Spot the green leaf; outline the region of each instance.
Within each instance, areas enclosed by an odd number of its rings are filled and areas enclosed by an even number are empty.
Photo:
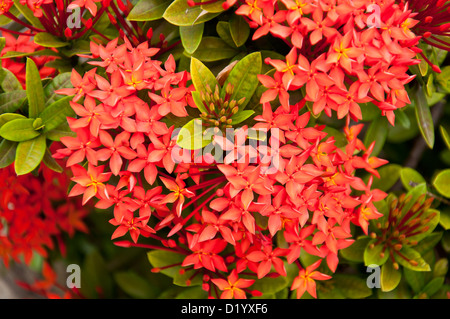
[[[149,252],[148,251],[147,256],[150,263],[154,268],[163,268],[163,267],[180,263],[181,264],[184,259],[184,255],[172,252],[161,250],[153,250]],[[165,269],[161,269],[161,273],[173,278],[177,274],[179,273],[180,266],[170,267]]]
[[[209,86],[213,91],[218,83],[215,77],[211,71],[199,60],[195,58],[191,58],[191,63],[190,70],[192,81],[197,92],[202,92],[206,93],[207,91],[206,87]]]
[[[396,120],[403,128],[408,129],[411,127],[411,122],[409,118],[403,110],[404,109],[401,109],[396,112],[395,113],[395,118]]]
[[[255,112],[252,110],[242,110],[244,111],[239,111],[239,112],[235,114],[231,117],[232,121],[232,125],[238,124],[244,121],[254,114]]]
[[[75,113],[71,107],[69,101],[71,101],[73,97],[71,96],[67,96],[63,98],[56,101],[47,107],[45,108],[43,112],[38,115],[43,120],[43,124],[45,125],[43,132],[45,133],[50,131],[62,124],[67,120],[67,117],[71,117],[75,116]]]
[[[10,141],[6,140],[2,140],[0,143],[0,168],[4,168],[10,165],[14,162],[17,145],[17,143],[15,142]]]
[[[434,126],[432,117],[431,112],[422,87],[421,88],[420,84],[414,95],[415,101],[415,109],[417,122],[421,133],[424,139],[428,146],[432,149],[434,145],[434,139],[435,141],[434,132]]]
[[[164,11],[163,18],[172,24],[179,26],[188,26],[205,22],[210,20],[220,14],[218,13],[210,13],[204,10],[199,6],[190,7],[186,0],[176,0],[169,5],[169,7]]]
[[[445,281],[445,279],[442,275],[442,277],[433,278],[423,289],[419,295],[421,295],[421,297],[430,297],[434,295],[443,285]]]
[[[433,185],[440,194],[448,198],[450,198],[450,169],[445,169],[437,174],[433,181]]]
[[[372,239],[368,244],[364,252],[364,262],[366,266],[375,265],[381,266],[382,265],[386,262],[389,256],[388,252],[386,251],[383,252],[384,246],[385,245],[377,245],[371,246],[373,243],[374,245],[377,240],[378,239]]]
[[[2,51],[6,44],[6,39],[4,37],[0,37],[0,52]]]
[[[440,258],[435,264],[433,271],[433,277],[445,277],[448,271],[449,266],[449,262],[447,258]]]
[[[405,167],[400,170],[400,176],[402,183],[405,188],[405,189],[410,190],[414,188],[414,187],[418,185],[426,182],[425,180],[420,173],[415,170],[415,169],[407,167]]]
[[[252,290],[257,290],[263,293],[264,294],[270,294],[278,292],[287,287],[289,283],[286,277],[280,276],[276,278],[274,278],[264,277],[264,278],[256,280],[254,284],[251,287]]]
[[[393,290],[397,287],[400,282],[402,275],[401,270],[399,269],[395,269],[391,260],[388,260],[381,268],[381,276],[380,278],[381,288],[383,292],[388,292]]]
[[[357,262],[363,262],[364,260],[364,252],[369,243],[372,239],[369,237],[362,237],[360,238],[359,238],[352,244],[348,247],[339,251],[342,256],[346,259],[350,261]]]
[[[112,291],[113,287],[113,278],[111,273],[108,269],[105,261],[101,254],[96,250],[92,250],[86,257],[84,261],[83,265],[81,269],[81,293],[88,298],[94,299],[103,298],[111,298]],[[101,296],[99,292],[99,291],[101,291]]]
[[[159,290],[149,283],[146,279],[131,271],[122,271],[114,274],[114,278],[119,287],[126,293],[130,296],[137,299],[151,299],[155,298],[158,294]]]
[[[406,268],[416,271],[429,271],[431,270],[430,266],[429,266],[418,252],[412,248],[405,246],[404,245],[400,251],[400,252],[403,256],[407,258],[409,260],[405,260],[404,258],[397,256],[396,261],[400,264]],[[414,264],[413,264],[409,261],[412,260]]]
[[[243,110],[250,100],[255,91],[258,86],[259,82],[257,75],[261,73],[261,68],[262,60],[260,52],[255,52],[246,56],[234,66],[224,84],[221,91],[221,97],[224,98],[226,94],[226,88],[228,84],[233,85],[234,89],[233,93],[229,99],[238,101],[245,97],[244,102],[239,106],[239,110]]]
[[[58,173],[62,173],[63,171],[63,169],[52,156],[52,155],[49,149],[47,148],[44,155],[43,159],[43,163],[49,168],[54,171]]]
[[[34,16],[34,12],[29,9],[27,5],[22,5],[20,2],[20,0],[13,0],[15,6],[22,15],[35,27],[40,28],[42,29],[43,27],[38,18]]]
[[[48,106],[54,102],[64,97],[64,95],[60,95],[55,92],[56,91],[63,88],[71,88],[73,87],[71,83],[71,72],[65,72],[59,74],[55,77],[53,78],[51,82],[47,84],[44,88],[44,92],[46,99],[46,106]]]
[[[44,47],[54,48],[58,48],[68,46],[70,43],[59,40],[58,38],[51,34],[46,32],[38,32],[34,37],[34,41],[35,43]]]
[[[222,1],[220,0],[215,2],[207,4],[202,4],[201,7],[204,10],[211,13],[219,13],[225,11],[224,7],[223,9],[223,3],[226,1]],[[207,2],[207,0],[203,1],[201,2]]]
[[[201,113],[208,113],[208,111],[204,105],[202,100],[200,96],[200,93],[196,91],[193,91],[192,93],[191,91],[192,97],[198,109]]]
[[[450,136],[445,128],[441,125],[440,124],[439,128],[441,135],[448,149],[450,149]]]
[[[197,270],[193,269],[191,269],[180,274],[179,272],[176,273],[173,278],[173,284],[179,286],[184,287],[188,287],[197,286],[202,284],[202,277],[200,276],[193,276],[196,274]]]
[[[447,207],[440,211],[440,224],[445,230],[449,230],[450,228],[450,209]]]
[[[41,135],[33,139],[19,143],[17,147],[15,159],[15,171],[17,175],[23,175],[29,173],[35,169],[41,162],[44,156],[46,148],[46,139],[45,135]]]
[[[180,26],[180,37],[184,48],[187,53],[190,54],[194,53],[196,51],[200,44],[202,39],[204,28],[204,23],[200,23],[202,24],[198,24],[191,26]]]
[[[230,33],[233,40],[233,41],[237,47],[244,45],[248,38],[250,34],[250,28],[248,24],[242,16],[238,15],[233,15],[229,23]]]
[[[333,276],[333,280],[335,284],[335,288],[341,291],[347,298],[354,299],[359,299],[366,298],[372,295],[372,290],[367,285],[366,280],[363,279],[356,276],[344,274],[337,274]]]
[[[443,235],[443,232],[433,232],[424,238],[420,240],[420,241],[414,248],[419,254],[423,255],[425,254],[435,247],[440,241]]]
[[[222,39],[217,37],[207,36],[208,37],[203,37],[201,42],[196,51],[191,55],[194,57],[202,61],[207,62],[211,62],[218,61],[231,58],[239,52],[225,43]]]
[[[403,274],[405,279],[408,284],[412,289],[415,294],[419,293],[423,288],[425,285],[425,277],[423,272],[414,271],[407,268],[403,268]]]
[[[380,174],[380,178],[373,177],[372,189],[379,189],[383,191],[387,191],[392,187],[393,187],[398,180],[400,176],[400,171],[402,167],[401,165],[395,164],[389,164],[381,167],[377,169],[379,174]]]
[[[3,69],[0,69],[2,74],[1,77],[2,78],[1,85],[2,89],[6,92],[19,91],[23,91],[23,89],[22,85],[15,75],[10,71],[7,69],[1,68]]]
[[[181,128],[178,134],[176,143],[182,148],[192,150],[200,149],[204,147],[209,144],[212,140],[213,135],[208,134],[210,130],[205,130],[200,119],[193,119]]]
[[[229,22],[223,21],[219,21],[216,26],[216,31],[220,38],[230,46],[234,48],[237,48],[232,38],[230,30]]]
[[[60,138],[65,136],[69,136],[76,137],[76,133],[71,130],[67,122],[65,122],[56,128],[51,131],[47,133],[47,138],[52,141],[60,141]]]
[[[405,203],[401,211],[401,218],[408,212],[419,198],[422,195],[426,194],[427,190],[426,183],[422,183],[416,186],[407,192],[407,198],[411,198]]]
[[[164,13],[169,6],[172,2],[172,0],[139,0],[128,15],[126,20],[135,21],[150,21],[160,19],[162,18]]]
[[[11,141],[20,142],[26,141],[34,138],[40,135],[40,132],[36,130],[33,126],[34,119],[23,118],[19,118],[8,122],[3,125],[0,129],[0,134],[3,138]]]
[[[42,49],[44,50],[39,50],[32,52],[31,52],[9,51],[1,57],[0,58],[0,59],[11,58],[23,57],[34,56],[58,56],[58,55],[55,51],[48,49]]]
[[[408,239],[410,240],[417,241],[421,242],[422,239],[433,232],[433,231],[439,223],[440,217],[440,213],[438,210],[434,209],[428,209],[428,210],[423,213],[422,213],[420,217],[422,221],[426,220],[426,224],[424,226],[428,227],[428,228],[425,232],[422,228],[422,231],[418,234],[413,236],[409,236]]]
[[[27,58],[26,69],[26,92],[28,100],[29,108],[29,118],[35,118],[43,111],[45,107],[44,94],[41,79],[37,67],[35,63],[31,58]]]
[[[19,109],[24,102],[27,96],[26,91],[22,90],[18,91],[12,91],[0,94],[0,114],[6,113],[10,113],[14,112]]]
[[[375,141],[375,144],[371,156],[377,156],[382,149],[386,141],[389,127],[388,120],[384,117],[379,117],[372,122],[369,127],[366,133],[364,140],[364,146],[369,147],[371,143]]]

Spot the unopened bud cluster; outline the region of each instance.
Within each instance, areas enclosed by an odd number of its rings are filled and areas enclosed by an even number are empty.
[[[407,261],[413,266],[417,265],[416,261],[408,258],[400,252],[402,248],[406,246],[411,247],[419,243],[411,237],[427,232],[429,228],[429,222],[435,217],[434,213],[424,216],[426,211],[430,208],[434,198],[425,199],[426,194],[421,195],[415,202],[409,210],[405,212],[404,207],[412,200],[411,196],[407,196],[403,193],[398,199],[394,199],[390,204],[388,218],[382,223],[380,222],[376,223],[377,231],[370,234],[371,238],[377,238],[379,239],[368,248],[373,248],[377,245],[383,245],[383,249],[379,256],[383,258],[385,254],[389,254],[393,262],[394,268],[398,269],[400,267],[394,258],[401,258]]]
[[[225,96],[221,99],[220,94],[219,86],[216,85],[213,92],[209,85],[206,85],[206,92],[200,92],[201,99],[204,106],[207,111],[200,114],[200,118],[202,119],[205,126],[212,127],[216,127],[222,130],[232,127],[232,116],[236,114],[239,110],[239,106],[244,102],[245,98],[243,98],[238,101],[230,99],[234,91],[234,86],[229,82],[225,89]]]

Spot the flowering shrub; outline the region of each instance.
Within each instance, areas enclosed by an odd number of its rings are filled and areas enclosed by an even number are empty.
[[[42,288],[48,297],[111,297],[113,284],[132,297],[147,298],[195,295],[201,298],[365,298],[371,296],[447,297],[450,289],[444,278],[449,265],[441,250],[449,251],[448,171],[450,140],[444,119],[448,86],[448,1],[283,1],[176,1],[140,0],[136,4],[120,1],[4,1],[1,7],[2,23],[19,28],[0,28],[4,32],[0,103],[0,165],[7,181],[2,229],[7,229],[2,256],[6,262],[22,253],[28,263],[34,251],[47,258],[42,267],[44,281],[21,285],[36,292]],[[57,282],[46,251],[53,249],[51,237],[90,231],[81,218],[94,219],[91,230],[106,237],[84,261],[85,280],[80,290],[63,290],[63,296],[45,290]],[[57,195],[26,200],[36,213],[45,237],[30,238],[31,246],[11,248],[10,240],[21,223],[12,217],[23,209],[8,195],[14,183],[34,184],[37,189],[14,188],[15,196],[42,192],[58,178]],[[105,261],[99,252],[106,249],[113,260],[121,260],[125,248],[140,248],[148,257],[143,273],[116,270],[113,280],[105,275]],[[379,293],[372,291],[361,265],[381,268]],[[184,291],[151,285],[167,275]],[[441,163],[427,164],[427,152],[441,152]],[[435,126],[441,120],[440,141],[435,141]],[[103,211],[111,214],[105,221],[96,220]],[[79,259],[77,239],[72,239],[74,253]]]

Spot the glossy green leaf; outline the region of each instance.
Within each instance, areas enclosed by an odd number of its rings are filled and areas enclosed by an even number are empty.
[[[22,5],[20,0],[13,0],[15,6],[21,14],[25,17],[27,21],[33,25],[34,27],[41,28],[42,30],[43,27],[38,18],[34,16],[34,14],[32,10],[27,7],[29,6],[25,5]]]
[[[401,211],[401,216],[404,216],[412,207],[419,198],[422,195],[426,194],[427,190],[426,183],[422,183],[415,186],[415,187],[408,191],[407,196],[409,199],[403,206],[402,210]]]
[[[446,276],[449,268],[449,262],[447,258],[441,258],[437,261],[436,262],[433,271],[433,277],[442,277]]]
[[[39,50],[32,52],[31,52],[9,51],[1,57],[0,58],[0,59],[11,58],[23,57],[34,56],[58,56],[58,55],[55,51],[48,49],[42,49],[44,50]]]
[[[71,130],[67,122],[65,123],[64,123],[59,126],[51,131],[47,133],[47,138],[52,141],[60,141],[60,138],[65,136],[69,136],[76,137],[76,133]]]
[[[3,125],[0,129],[0,134],[3,138],[11,141],[20,142],[26,141],[34,138],[40,135],[40,132],[36,130],[33,126],[34,119],[23,118],[19,118],[8,122]]]
[[[176,273],[173,278],[173,284],[179,286],[183,287],[187,287],[198,286],[202,284],[202,277],[200,276],[193,276],[195,275],[197,270],[193,269],[192,269],[180,274],[179,272]]]
[[[403,271],[403,275],[406,281],[413,291],[413,292],[417,294],[418,293],[422,290],[425,285],[425,277],[423,272],[415,271],[412,270],[408,268],[404,268]]]
[[[411,122],[409,118],[406,114],[402,109],[401,109],[396,112],[395,111],[395,115],[396,123],[397,123],[403,127],[403,128],[408,129],[411,127]]]
[[[363,262],[364,260],[364,252],[369,243],[372,239],[370,237],[364,236],[366,237],[359,238],[348,247],[340,250],[340,254],[346,259],[353,262]]]
[[[450,136],[446,129],[441,125],[440,124],[439,128],[441,135],[448,149],[450,149]]]
[[[440,194],[448,198],[450,198],[450,169],[445,169],[437,174],[433,181],[433,185]]]
[[[114,274],[115,281],[121,289],[131,297],[138,299],[151,299],[156,297],[159,293],[159,289],[153,286],[147,279],[140,276],[134,272],[130,271],[122,271]]]
[[[184,48],[187,53],[190,54],[194,53],[196,51],[200,44],[202,39],[204,28],[204,23],[200,23],[202,24],[196,24],[192,26],[180,26],[180,37]]]
[[[41,162],[44,156],[46,148],[46,139],[45,135],[41,135],[36,138],[19,143],[17,147],[15,161],[15,171],[17,175],[23,175],[29,173],[35,169]]]
[[[258,86],[259,82],[257,75],[261,73],[261,67],[262,61],[260,52],[255,52],[246,56],[234,66],[226,80],[221,91],[221,97],[224,98],[226,94],[226,88],[228,84],[233,85],[234,89],[233,93],[229,99],[238,101],[245,97],[244,102],[239,106],[239,110],[243,110],[250,100]]]
[[[233,41],[237,47],[244,45],[248,38],[250,34],[250,28],[248,24],[242,16],[238,15],[233,15],[229,23],[230,33],[233,40]]]
[[[127,16],[127,20],[134,21],[150,21],[160,19],[162,18],[164,13],[169,6],[172,2],[172,0],[139,0]]]
[[[239,111],[239,112],[235,114],[231,117],[232,121],[232,125],[238,124],[244,121],[250,117],[255,113],[253,110],[242,110],[244,111]]]
[[[65,42],[58,39],[58,38],[51,34],[46,32],[38,32],[34,37],[34,41],[35,43],[44,47],[55,48],[59,48],[67,46],[71,43]]]
[[[382,265],[386,262],[389,256],[389,254],[385,251],[384,245],[377,245],[371,246],[378,240],[376,239],[372,239],[368,244],[364,252],[364,262],[366,266],[375,265],[381,266]]]
[[[49,168],[54,171],[58,173],[62,173],[63,171],[63,169],[52,156],[52,155],[49,149],[47,148],[44,155],[43,159],[43,163]]]
[[[2,113],[4,114],[0,115],[0,127],[1,127],[10,121],[20,119],[26,119],[26,117],[21,114],[17,113]]]
[[[2,68],[1,70],[0,68],[1,74],[0,76],[1,80],[1,86],[3,90],[3,91],[8,92],[18,91],[22,91],[23,89],[22,85],[15,75],[10,71],[8,69]]]
[[[204,10],[199,6],[190,7],[186,0],[174,0],[165,11],[163,15],[163,18],[172,24],[179,26],[188,26],[205,22],[210,20],[217,16],[220,13],[210,13]]]
[[[414,94],[415,102],[415,109],[417,122],[421,133],[424,139],[428,146],[432,149],[434,145],[435,136],[434,135],[434,126],[432,117],[431,112],[422,87],[420,85]]]
[[[341,291],[347,298],[354,299],[359,299],[366,298],[372,295],[372,290],[368,287],[365,279],[350,275],[344,274],[336,274],[332,277],[335,284],[335,288]]]
[[[414,248],[419,254],[423,255],[427,253],[435,247],[440,241],[443,236],[443,232],[432,232],[424,238],[419,241],[419,242]]]
[[[24,102],[27,96],[26,91],[22,90],[18,91],[12,91],[0,94],[0,114],[6,113],[10,113],[14,112],[20,108]]]
[[[391,291],[397,287],[400,282],[402,275],[402,274],[400,269],[395,269],[391,260],[389,260],[381,267],[381,271],[380,282],[382,291],[387,292]]]
[[[423,295],[420,297],[430,297],[434,295],[443,285],[445,281],[445,279],[442,275],[442,277],[433,278],[430,282],[428,282],[419,295]]]
[[[204,4],[201,5],[201,8],[206,11],[212,13],[219,13],[225,11],[225,10],[223,7],[223,3],[225,3],[225,1],[219,0],[217,1],[212,3]],[[207,0],[205,0],[201,2],[210,2]]]
[[[386,141],[389,127],[389,123],[385,117],[379,117],[372,122],[368,128],[364,140],[364,146],[369,147],[372,142],[376,142],[375,143],[371,156],[377,156],[382,149]]]
[[[26,94],[28,99],[29,109],[29,118],[35,118],[43,111],[45,107],[44,94],[41,79],[37,67],[35,63],[31,58],[27,58],[26,69]]]
[[[43,124],[45,125],[43,132],[45,133],[50,131],[62,124],[67,120],[67,117],[74,117],[75,114],[69,103],[72,99],[71,95],[63,98],[56,101],[47,107],[45,108],[43,112],[38,115],[43,120]]]
[[[2,51],[6,44],[6,39],[4,37],[0,37],[0,52]]]
[[[181,263],[184,259],[184,255],[172,252],[161,250],[153,250],[149,252],[148,251],[147,256],[150,263],[154,268],[162,268],[165,266]],[[170,277],[173,277],[180,272],[179,271],[180,267],[175,265],[174,267],[170,267],[165,269],[161,269],[161,273],[162,273]]]
[[[3,14],[4,15],[0,15],[0,26],[3,26],[12,22],[12,20],[7,17]],[[15,16],[18,16],[19,14],[19,12],[15,6],[12,6],[9,10],[8,12]]]
[[[212,140],[212,135],[207,134],[207,132],[202,125],[202,121],[199,119],[193,119],[181,128],[178,134],[176,143],[182,148],[192,150],[200,149],[204,147],[209,144]]]
[[[213,73],[199,60],[195,58],[191,58],[191,63],[190,70],[192,81],[197,92],[202,92],[207,93],[207,85],[213,91],[218,83]]]
[[[200,96],[200,93],[196,91],[194,91],[190,94],[192,94],[192,97],[198,109],[201,113],[208,113],[208,111],[203,103],[203,101]]]
[[[404,246],[403,246],[400,252],[403,256],[407,258],[409,260],[406,260],[403,258],[397,256],[396,261],[403,266],[414,271],[429,271],[431,270],[430,266],[429,266],[418,252],[412,248]],[[409,261],[412,260],[412,262]]]
[[[17,145],[17,143],[15,142],[10,141],[6,140],[2,140],[0,143],[0,168],[4,168],[10,165],[14,162]]]
[[[425,180],[419,172],[412,168],[406,167],[405,167],[400,170],[400,176],[402,183],[405,188],[405,189],[410,190],[414,188],[415,186],[426,182]]]
[[[218,61],[231,58],[239,52],[225,43],[222,39],[217,37],[207,36],[208,37],[203,37],[201,42],[199,46],[196,51],[192,55],[192,56],[202,61],[207,62],[211,62]]]
[[[237,48],[235,44],[231,35],[230,29],[229,22],[223,21],[219,21],[216,26],[216,31],[219,36],[225,43],[234,48]]]
[[[449,230],[450,228],[450,209],[447,207],[440,211],[440,224],[445,230]]]
[[[251,287],[252,290],[257,290],[263,293],[268,294],[274,293],[278,292],[287,287],[289,283],[286,278],[287,277],[280,276],[276,278],[271,278],[265,277],[261,279],[256,280],[254,284]]]
[[[426,92],[429,97],[433,97],[431,96],[435,93],[436,89],[433,82],[434,78],[433,73],[431,73],[428,77],[426,85]]]
[[[54,91],[56,91],[63,88],[72,88],[73,86],[71,83],[71,72],[65,72],[59,74],[50,81],[44,88],[44,92],[46,99],[46,106],[48,106],[57,100],[62,98],[66,96],[58,94]]]
[[[383,191],[387,191],[392,187],[393,187],[398,180],[400,176],[400,172],[402,168],[402,166],[397,164],[389,164],[381,167],[377,169],[378,173],[380,174],[380,178],[373,177],[372,189],[379,189]]]

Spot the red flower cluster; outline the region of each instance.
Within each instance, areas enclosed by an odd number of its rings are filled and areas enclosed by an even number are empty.
[[[298,297],[305,291],[313,292],[310,281],[329,278],[314,270],[318,264],[303,269],[298,259],[302,249],[326,261],[332,271],[336,270],[339,250],[352,244],[350,223],[358,225],[367,233],[368,220],[380,216],[372,202],[385,198],[386,193],[371,189],[372,176],[367,184],[354,175],[359,168],[377,176],[376,168],[387,162],[370,156],[373,144],[367,150],[357,137],[362,125],[346,128],[348,145],[341,150],[319,126],[307,127],[311,113],[303,113],[304,102],[286,108],[282,105],[273,112],[269,103],[265,102],[263,114],[254,118],[259,122],[253,129],[267,132],[269,145],[246,145],[244,136],[250,128],[244,127],[236,131],[236,141],[216,135],[215,141],[227,155],[224,164],[210,163],[211,155],[179,148],[176,142],[175,126],[166,126],[175,117],[187,117],[187,106],[195,107],[191,94],[194,86],[186,86],[191,76],[185,71],[177,73],[172,55],[164,64],[151,58],[158,52],[146,42],[134,48],[126,38],[121,46],[116,39],[105,46],[91,44],[94,61],[87,62],[97,67],[83,75],[72,72],[73,88],[60,90],[60,94],[74,95],[72,106],[79,118],[68,118],[71,129],[78,135],[60,139],[66,147],[53,154],[55,158],[68,157],[67,165],[72,169],[74,185],[69,196],[83,195],[83,204],[94,198],[98,199],[96,207],[103,209],[114,207],[114,217],[109,222],[117,228],[111,239],[123,236],[129,231],[133,242],[118,242],[123,247],[133,246],[167,250],[186,255],[181,265],[184,270],[195,269],[195,275],[203,278],[203,287],[212,297],[211,281],[222,290],[228,290],[221,297],[245,297],[247,293],[258,294],[247,289],[253,281],[237,277],[247,270],[255,277],[286,275],[285,262],[297,264],[300,270],[299,277],[292,289],[299,289]],[[159,240],[164,247],[136,243],[140,235]],[[285,247],[277,247],[275,239],[278,234],[286,241]],[[99,67],[106,69],[107,79],[96,72]],[[353,195],[354,189],[363,195]],[[309,285],[302,287],[304,279]],[[87,166],[80,165],[87,160]]]
[[[393,125],[395,118],[394,111],[411,103],[404,86],[415,77],[407,74],[409,66],[421,62],[414,57],[422,51],[416,45],[420,38],[410,30],[419,22],[413,19],[415,15],[406,5],[398,4],[393,0],[386,1],[314,0],[281,0],[281,3],[270,0],[248,0],[236,10],[236,14],[245,16],[251,27],[257,29],[253,36],[253,41],[269,33],[284,40],[291,49],[285,61],[268,58],[265,61],[275,67],[276,71],[273,77],[261,76],[260,81],[270,90],[264,95],[263,103],[275,99],[275,93],[279,94],[282,105],[288,110],[289,93],[302,88],[307,101],[311,103],[313,114],[319,114],[322,110],[330,117],[333,110],[340,119],[348,114],[355,120],[362,120],[361,103],[371,102],[377,106]]]
[[[29,35],[20,35],[16,38],[10,33],[3,31],[2,34],[6,41],[5,46],[0,54],[2,56],[11,51],[29,53],[33,53],[44,48],[38,45],[37,45]],[[26,65],[21,58],[3,58],[1,64],[2,67],[12,72],[25,88],[25,67]],[[36,64],[38,68],[41,78],[44,78],[52,75],[55,73],[55,69],[45,66],[45,64],[55,58],[48,56],[30,56]]]
[[[47,249],[54,250],[56,242],[64,255],[65,251],[64,238],[65,234],[72,237],[76,231],[88,232],[87,228],[83,221],[88,212],[87,208],[83,207],[78,200],[68,200],[65,190],[69,187],[70,177],[66,174],[57,173],[42,165],[37,176],[30,174],[19,176],[15,174],[13,165],[0,170],[0,255],[6,266],[12,260],[29,264],[35,252],[45,258],[49,255]]]

